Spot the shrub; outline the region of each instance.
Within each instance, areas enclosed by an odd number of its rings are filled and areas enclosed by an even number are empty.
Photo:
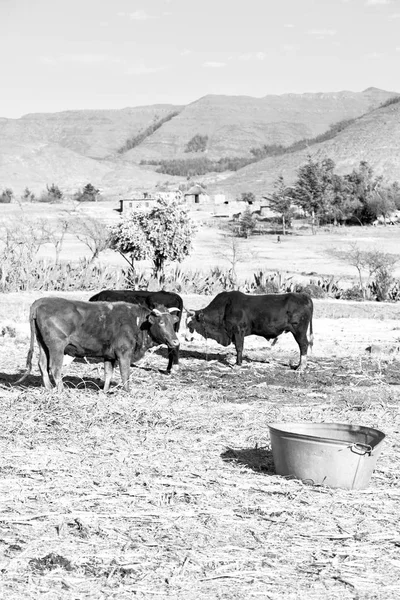
[[[97,201],[100,190],[95,188],[90,182],[83,187],[83,189],[78,191],[74,196],[74,200],[81,202],[95,202]]]
[[[362,291],[359,286],[356,285],[343,291],[342,298],[342,299],[347,300],[353,300],[360,301],[364,300],[364,296]]]
[[[13,189],[7,188],[3,190],[0,195],[0,203],[11,203],[11,202],[14,197]]]
[[[42,192],[41,196],[38,199],[39,202],[50,203],[56,203],[61,202],[63,197],[63,193],[58,186],[53,183],[49,186],[48,184],[46,187],[46,191]]]
[[[324,298],[328,295],[327,294],[322,287],[321,288],[318,284],[312,283],[308,283],[310,284],[296,286],[296,292],[300,292],[308,294],[310,297],[315,298]]]
[[[208,136],[204,135],[197,134],[193,137],[192,137],[186,145],[185,150],[184,150],[186,153],[191,152],[203,152],[205,151],[207,146]]]

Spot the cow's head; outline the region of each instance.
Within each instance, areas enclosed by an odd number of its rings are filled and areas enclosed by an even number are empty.
[[[163,306],[158,306],[157,308],[153,308],[147,317],[147,321],[149,325],[148,332],[152,339],[159,344],[165,344],[170,348],[179,346],[179,341],[173,327],[179,320],[178,314],[172,314],[180,311],[176,307],[166,308]]]
[[[223,321],[216,315],[203,310],[187,310],[186,329],[185,341],[193,341],[195,332],[204,338],[209,338],[213,339],[222,345],[227,346],[231,343],[231,340],[227,334]]]

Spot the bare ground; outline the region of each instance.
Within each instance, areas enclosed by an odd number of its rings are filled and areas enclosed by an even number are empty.
[[[275,347],[256,337],[245,338],[245,366],[234,369],[234,350],[203,341],[182,344],[181,370],[169,377],[164,371],[167,361],[164,348],[149,354],[131,370],[132,394],[120,391],[118,372],[112,394],[101,393],[102,365],[75,361],[65,372],[66,391],[61,395],[43,390],[37,369],[22,387],[11,387],[23,368],[28,345],[27,310],[35,295],[2,296],[0,325],[16,326],[3,333],[0,349],[0,398],[2,422],[0,441],[0,552],[0,594],[9,599],[46,597],[51,599],[104,598],[250,599],[255,598],[391,600],[400,594],[400,529],[398,515],[400,495],[399,342],[399,306],[321,301],[315,303],[314,347],[306,374],[300,376],[289,367],[299,358],[293,337],[284,334]],[[386,432],[384,447],[367,490],[352,491],[317,487],[275,475],[270,445],[268,423],[285,421],[342,422],[371,426]],[[208,298],[185,298],[185,305],[197,308],[208,303]],[[19,314],[19,323],[12,321],[12,314]]]

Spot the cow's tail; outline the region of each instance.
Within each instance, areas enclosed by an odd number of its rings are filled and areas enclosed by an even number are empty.
[[[312,351],[314,339],[312,322],[313,316],[313,303],[311,299],[310,323],[309,321],[309,334],[308,339],[310,350],[311,353]]]
[[[30,330],[31,334],[29,351],[28,352],[26,362],[26,371],[21,378],[16,381],[14,385],[20,384],[30,375],[32,367],[32,361],[34,349],[34,345],[36,329],[36,325],[35,321],[36,317],[36,302],[31,306],[29,319],[30,321]]]

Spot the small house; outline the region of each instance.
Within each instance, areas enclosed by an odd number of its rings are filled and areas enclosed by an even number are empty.
[[[209,203],[209,197],[204,188],[198,184],[195,184],[188,190],[184,193],[184,198],[186,203],[190,205],[205,204]]]
[[[120,207],[119,211],[121,214],[125,214],[129,212],[141,210],[147,210],[153,207],[157,202],[158,198],[154,196],[147,192],[140,195],[138,194],[131,198],[127,199],[119,199]]]

